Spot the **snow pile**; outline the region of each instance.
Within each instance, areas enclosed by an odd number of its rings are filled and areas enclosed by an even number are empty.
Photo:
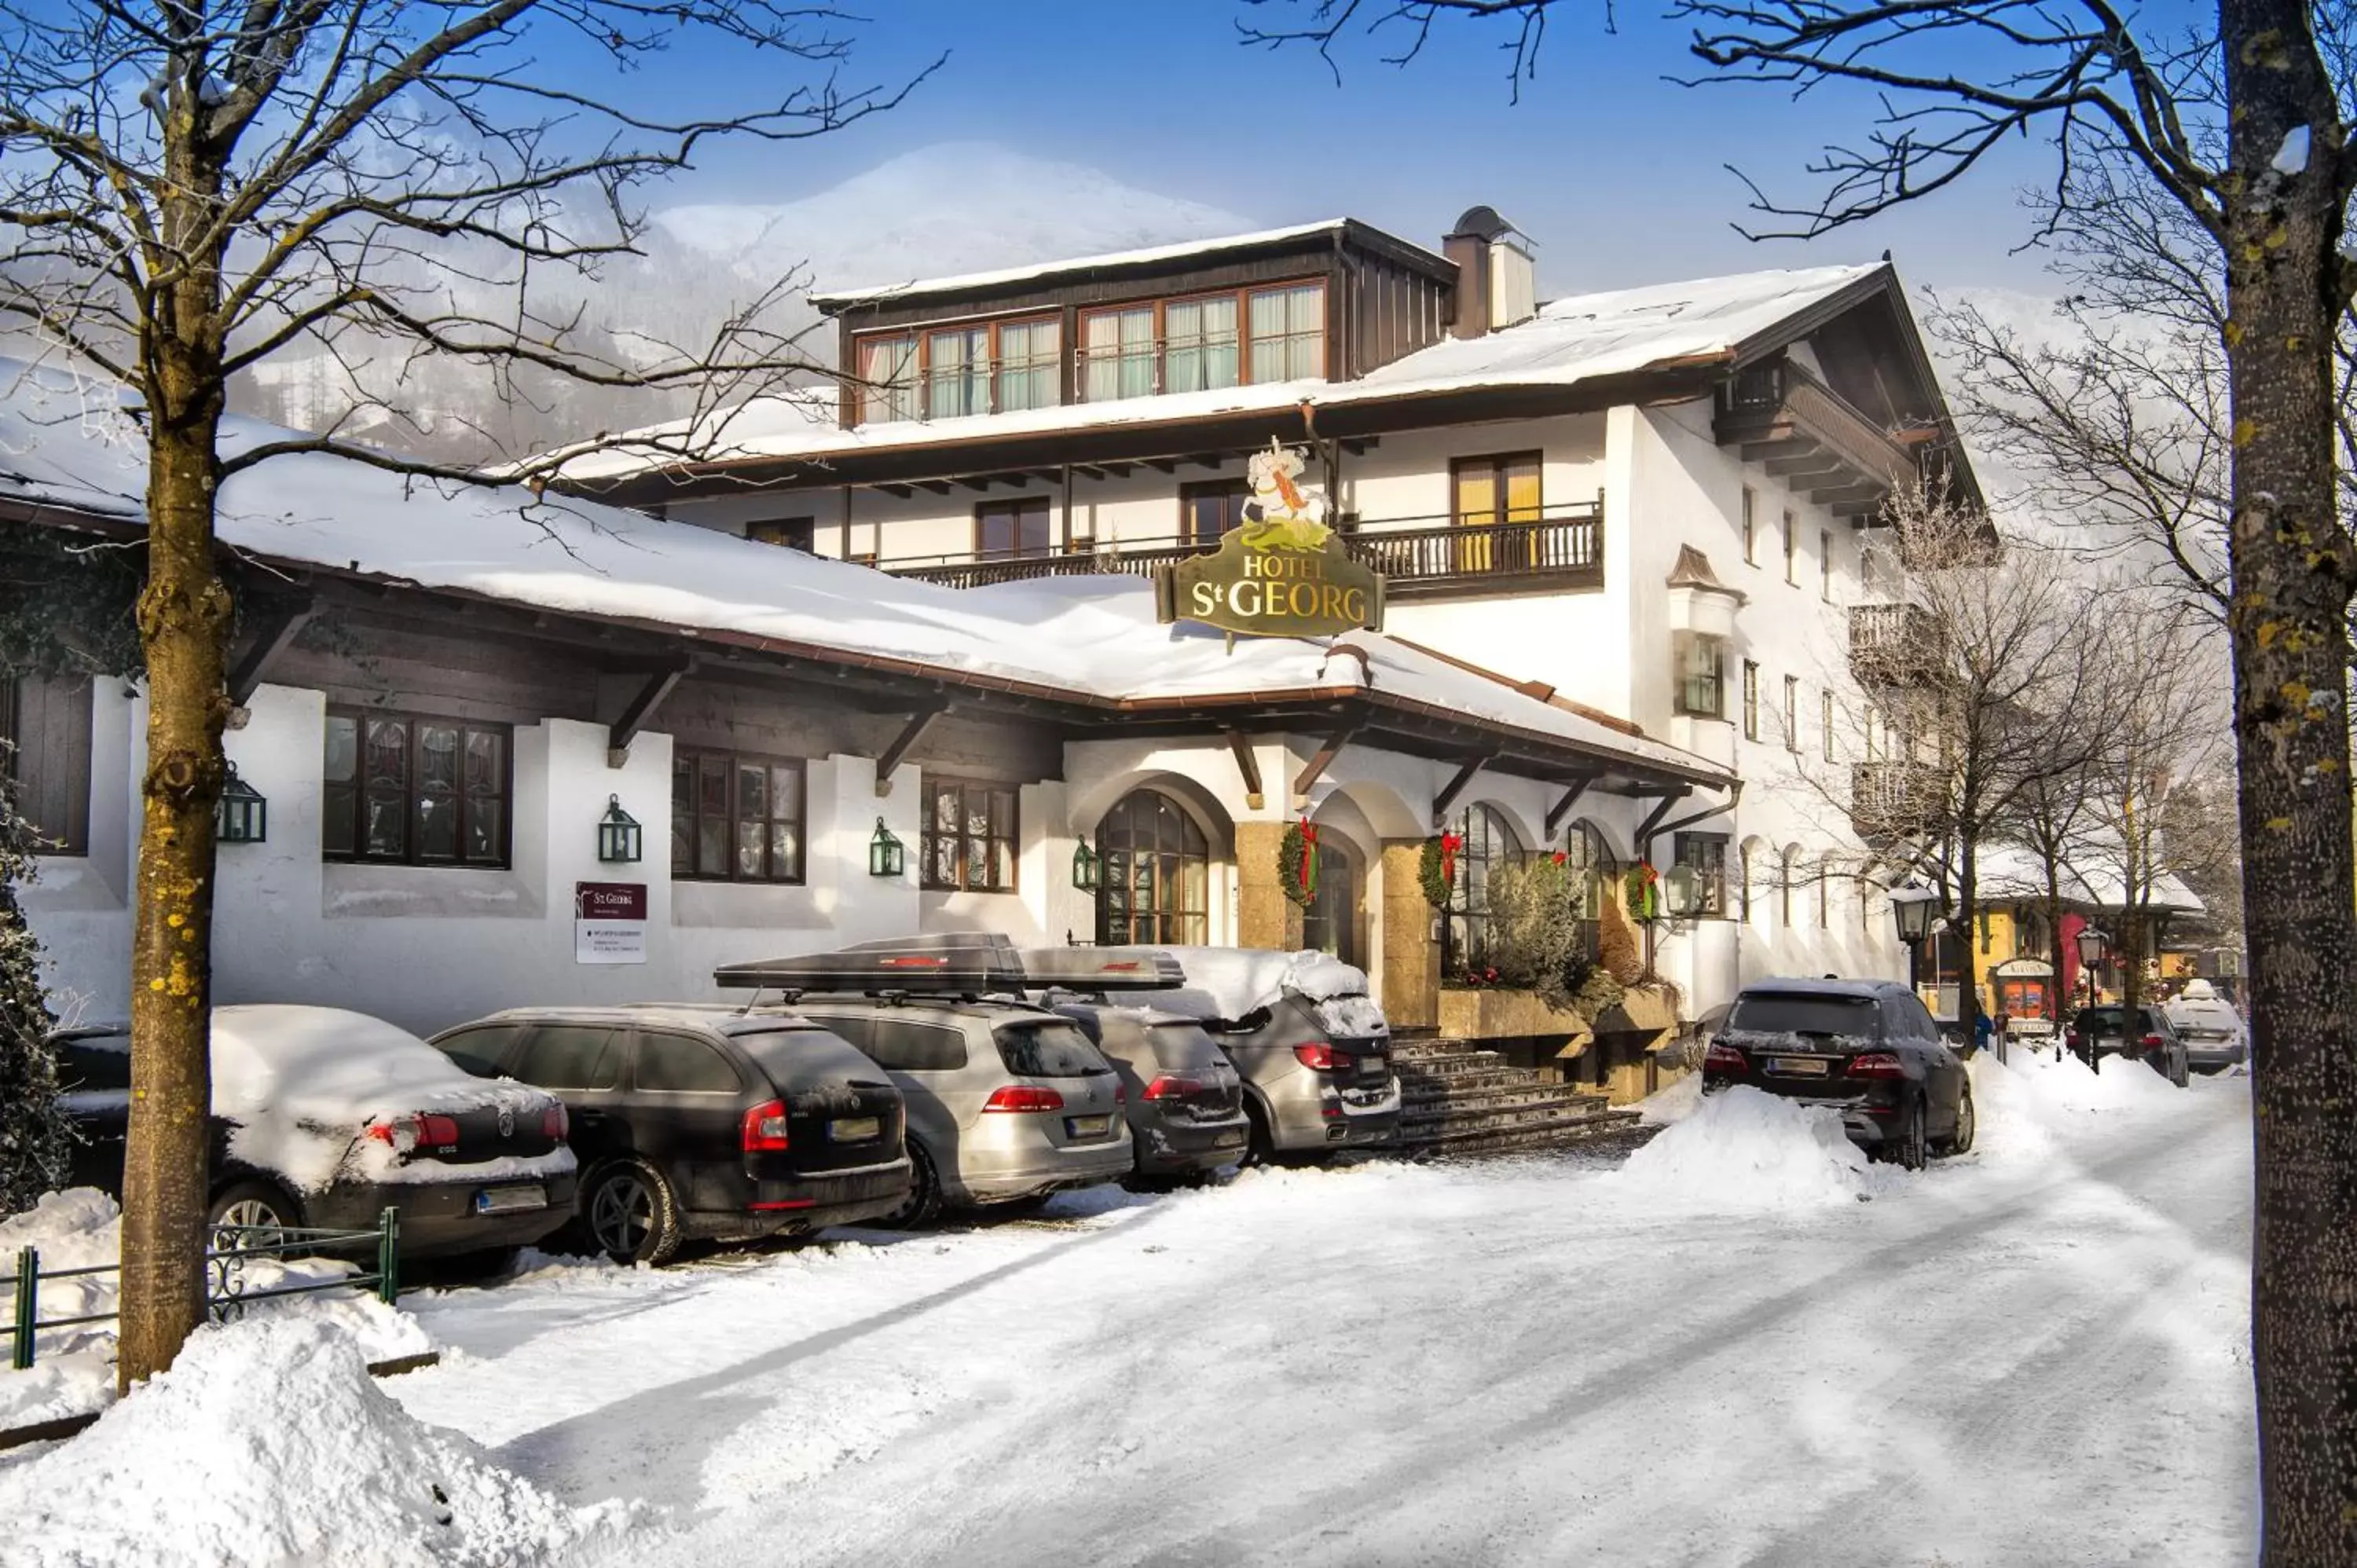
[[[1788,1210],[1855,1203],[1895,1186],[1896,1168],[1875,1168],[1845,1134],[1839,1115],[1738,1085],[1704,1098],[1698,1107],[1633,1154],[1620,1171],[1602,1177],[1624,1196],[1676,1208],[1749,1211]]]
[[[1380,1009],[1370,1000],[1366,972],[1321,951],[1277,952],[1273,950],[1201,947],[1162,948],[1177,960],[1187,977],[1188,988],[1156,999],[1191,1015],[1233,1021],[1273,1004],[1288,993],[1319,1004],[1319,1015],[1326,1027],[1346,1034],[1388,1033]]]
[[[1643,1123],[1666,1125],[1683,1122],[1701,1109],[1704,1102],[1702,1075],[1698,1072],[1690,1072],[1641,1101],[1636,1106]]]
[[[2147,1106],[2155,1108],[2181,1105],[2184,1092],[2142,1061],[2106,1057],[2101,1072],[2092,1071],[2080,1057],[2065,1052],[2059,1058],[2033,1052],[2017,1052],[1999,1069],[2018,1077],[2032,1092],[2031,1104],[2044,1113],[2069,1115],[2123,1112]]]
[[[120,1253],[120,1213],[114,1201],[93,1188],[78,1188],[44,1196],[33,1210],[0,1222],[0,1270],[13,1275],[20,1248],[37,1248],[43,1278],[38,1292],[38,1315],[44,1321],[113,1312],[118,1299],[118,1276],[111,1273],[52,1281],[50,1272],[114,1264]],[[97,1411],[114,1398],[113,1324],[110,1321],[43,1330],[37,1336],[35,1366],[26,1371],[0,1369],[0,1430]],[[414,1319],[358,1289],[257,1301],[245,1310],[256,1317],[295,1316],[335,1326],[372,1362],[415,1355],[431,1348],[427,1337]],[[338,1278],[358,1272],[353,1263],[320,1259],[280,1261],[257,1258],[238,1266],[237,1283],[249,1292]]]
[[[618,1503],[575,1509],[491,1464],[469,1439],[414,1422],[369,1377],[360,1344],[335,1326],[311,1318],[281,1316],[198,1331],[172,1368],[78,1437],[0,1473],[0,1518],[7,1520],[9,1561],[19,1568],[75,1568],[135,1562],[153,1565],[369,1564],[390,1568],[560,1562],[587,1539],[614,1535],[638,1510]]]
[[[353,1176],[374,1181],[450,1179],[463,1168],[451,1162],[401,1163],[392,1144],[359,1136],[365,1124],[382,1118],[505,1105],[520,1119],[537,1119],[554,1102],[544,1091],[511,1081],[474,1079],[414,1035],[374,1016],[333,1008],[281,1004],[245,1004],[216,1008],[211,1031],[214,1111],[239,1122],[231,1149],[242,1162],[278,1173],[306,1192],[328,1187],[350,1161]],[[482,1162],[465,1167],[487,1180],[562,1176],[575,1167],[569,1148],[536,1159]]]

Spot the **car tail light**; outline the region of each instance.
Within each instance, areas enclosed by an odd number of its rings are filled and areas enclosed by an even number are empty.
[[[994,1091],[983,1108],[985,1112],[1037,1112],[1060,1111],[1065,1106],[1061,1095],[1055,1090],[1036,1086],[1006,1085]]]
[[[554,1142],[564,1143],[569,1135],[569,1119],[565,1109],[560,1102],[544,1111],[542,1122],[543,1136]]]
[[[1347,1053],[1340,1052],[1329,1043],[1311,1043],[1295,1046],[1294,1050],[1296,1057],[1304,1066],[1316,1070],[1334,1070],[1345,1069],[1351,1065],[1351,1059]]]
[[[1208,1086],[1197,1079],[1168,1074],[1158,1076],[1146,1086],[1142,1094],[1142,1099],[1146,1101],[1157,1101],[1167,1100],[1183,1100],[1207,1091]]]
[[[1905,1077],[1905,1068],[1898,1056],[1888,1052],[1871,1052],[1854,1057],[1849,1067],[1849,1076],[1855,1078],[1897,1079]]]
[[[1125,1085],[1116,1082],[1114,1089],[1114,1099],[1117,1106],[1125,1106],[1126,1101],[1126,1093]]]
[[[1716,1073],[1741,1075],[1749,1071],[1749,1064],[1747,1057],[1739,1049],[1723,1043],[1714,1043],[1709,1047],[1705,1058],[1704,1069],[1706,1075]]]
[[[405,1154],[421,1149],[455,1148],[458,1142],[458,1128],[455,1119],[446,1115],[421,1114],[412,1117],[400,1117],[369,1125],[364,1132],[367,1137],[387,1144],[398,1152]]]
[[[741,1124],[741,1147],[747,1153],[786,1151],[790,1146],[787,1106],[780,1099],[752,1108],[744,1113]]]
[[[2160,1034],[2153,1033],[2143,1037],[2142,1046],[2147,1049],[2165,1049],[2169,1042]]]

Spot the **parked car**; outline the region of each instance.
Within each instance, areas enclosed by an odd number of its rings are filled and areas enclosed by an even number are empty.
[[[1908,987],[1897,982],[1772,979],[1744,986],[1707,1050],[1703,1071],[1706,1093],[1741,1084],[1788,1099],[1839,1110],[1846,1135],[1873,1156],[1894,1159],[1908,1169],[1921,1169],[1930,1155],[1961,1154],[1972,1148],[1977,1127],[1970,1080],[1959,1054],[1943,1037],[1929,1013]]]
[[[1154,1006],[1197,1018],[1242,1076],[1250,1130],[1246,1155],[1253,1161],[1318,1160],[1340,1149],[1382,1145],[1394,1140],[1401,1114],[1400,1085],[1392,1069],[1390,1032],[1382,1010],[1370,997],[1364,972],[1319,952],[1285,953],[1250,950],[1178,947],[1161,950],[1090,949],[1108,961],[1136,951],[1167,952],[1186,974],[1185,986],[1152,995]]]
[[[2126,1027],[2126,1010],[2124,1004],[2113,1004],[2083,1008],[2073,1017],[2069,1035],[2070,1048],[2099,1069],[2102,1057],[2114,1056],[2141,1060],[2181,1088],[2189,1081],[2191,1060],[2189,1046],[2161,1008],[2139,1005],[2136,1010],[2134,1028]]]
[[[1242,1079],[1237,1070],[1196,1019],[1147,1006],[1060,998],[1050,992],[1049,1004],[1059,1014],[1073,1020],[1105,1056],[1123,1080],[1134,1151],[1134,1182],[1142,1185],[1200,1178],[1246,1155],[1251,1124],[1243,1108]]]
[[[2219,995],[2210,982],[2196,978],[2161,1009],[2185,1043],[2190,1069],[2212,1074],[2242,1064],[2247,1057],[2246,1033],[2243,1020],[2231,1003]]]
[[[577,1178],[565,1111],[554,1096],[520,1083],[485,1083],[462,1072],[419,1037],[379,1018],[328,1007],[258,1004],[217,1007],[211,1016],[212,1114],[208,1214],[215,1226],[369,1230],[387,1207],[398,1209],[400,1250],[405,1258],[491,1251],[535,1242],[564,1223],[573,1206]],[[72,1154],[71,1180],[121,1197],[131,1085],[128,1027],[67,1030],[58,1039],[63,1102],[79,1135]]]
[[[587,1240],[619,1262],[661,1264],[687,1239],[737,1240],[812,1230],[884,1216],[906,1203],[913,1176],[904,1147],[903,1096],[872,1062],[824,1027],[778,1011],[752,1014],[709,1004],[514,1008],[438,1035],[432,1044],[469,1074],[513,1078],[544,1088],[565,1101],[582,1171],[577,1209]]]
[[[721,967],[714,978],[725,988],[779,992],[798,1013],[841,1036],[882,1068],[905,1098],[913,1187],[886,1222],[912,1227],[929,1222],[946,1208],[987,1208],[1115,1180],[1130,1173],[1135,1160],[1121,1079],[1074,1021],[1018,998],[1031,984],[1016,950],[1002,936],[962,933],[860,944],[839,951]]]

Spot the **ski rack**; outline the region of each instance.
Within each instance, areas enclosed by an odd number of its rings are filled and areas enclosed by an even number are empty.
[[[754,992],[748,1012],[766,992],[785,993],[788,1006],[802,994],[859,994],[891,1000],[943,995],[969,1001],[994,994],[1016,997],[1050,987],[1103,992],[1166,990],[1184,983],[1183,972],[1170,954],[1149,949],[1073,950],[1049,948],[1020,950],[997,933],[944,933],[866,942],[828,952],[719,966],[713,973],[716,986]]]

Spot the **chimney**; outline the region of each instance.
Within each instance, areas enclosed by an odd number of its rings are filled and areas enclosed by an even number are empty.
[[[1460,339],[1477,338],[1530,318],[1536,311],[1534,268],[1527,240],[1492,208],[1485,205],[1468,209],[1444,241],[1444,254],[1458,269],[1458,284],[1450,333]]]

